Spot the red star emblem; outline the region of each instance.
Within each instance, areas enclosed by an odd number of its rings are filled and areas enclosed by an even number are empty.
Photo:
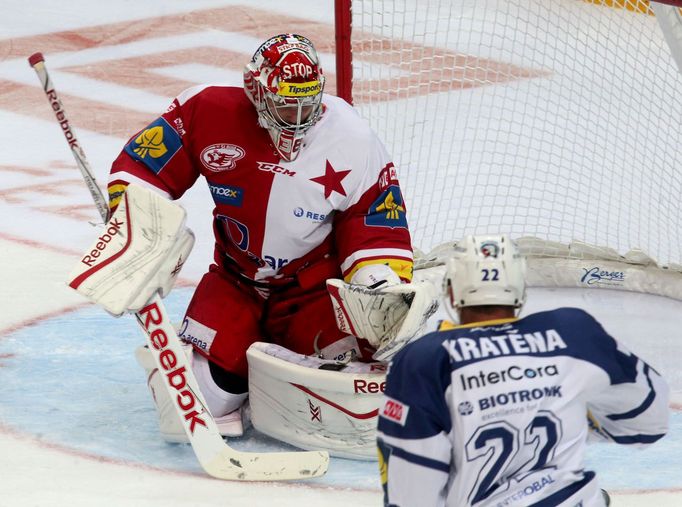
[[[326,199],[335,191],[344,196],[347,196],[341,182],[352,170],[336,171],[335,170],[327,159],[326,164],[325,175],[309,179],[324,186],[324,193]]]

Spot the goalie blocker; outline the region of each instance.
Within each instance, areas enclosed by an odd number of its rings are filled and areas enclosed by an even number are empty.
[[[70,275],[70,286],[92,301],[102,306],[111,314],[119,316],[126,312],[135,312],[141,309],[158,290],[162,298],[170,292],[179,272],[194,244],[194,235],[185,225],[186,212],[182,207],[138,185],[130,184],[119,206],[110,219],[103,234],[99,236],[78,263]]]

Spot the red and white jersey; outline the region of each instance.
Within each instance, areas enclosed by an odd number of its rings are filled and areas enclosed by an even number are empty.
[[[328,253],[335,255],[344,278],[348,280],[358,268],[371,263],[389,264],[403,280],[411,280],[412,252],[403,199],[395,169],[385,148],[366,122],[344,100],[325,94],[322,117],[306,134],[300,155],[292,162],[282,161],[274,150],[267,131],[259,126],[256,111],[240,87],[198,86],[187,90],[177,97],[166,112],[130,140],[113,164],[109,184],[110,205],[115,208],[127,183],[134,182],[153,187],[173,199],[179,198],[203,174],[214,201],[214,227],[219,253],[228,257],[242,274],[254,280],[266,281],[287,265],[299,266],[322,258]]]

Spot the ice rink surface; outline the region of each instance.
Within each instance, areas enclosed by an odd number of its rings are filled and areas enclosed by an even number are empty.
[[[334,33],[332,0],[284,3],[262,0],[253,8],[249,2],[209,1],[137,2],[117,0],[96,5],[80,0],[61,5],[45,0],[26,2],[4,1],[0,65],[0,260],[0,304],[0,507],[55,506],[302,506],[381,505],[381,495],[375,463],[333,459],[327,477],[299,483],[229,483],[206,478],[188,446],[166,445],[160,439],[142,370],[135,364],[133,350],[144,341],[131,317],[115,319],[89,304],[64,284],[77,259],[98,234],[96,212],[35,76],[25,60],[31,53],[42,50],[67,112],[102,186],[110,165],[127,137],[163,111],[174,95],[190,84],[220,80],[240,84],[240,66],[264,37],[287,30],[312,31],[320,37]],[[605,445],[590,447],[587,465],[597,471],[602,486],[612,492],[615,506],[681,506],[682,497],[682,303],[657,296],[602,290],[562,289],[532,289],[525,313],[565,305],[583,307],[602,320],[606,328],[665,375],[674,391],[670,435],[645,451]],[[212,241],[209,217],[212,204],[207,190],[199,184],[182,199],[198,240],[178,287],[166,300],[173,319],[180,320],[192,290],[210,260]],[[230,443],[240,450],[266,450],[284,447],[251,432],[244,438]],[[216,67],[215,50],[230,64]],[[333,68],[332,55],[322,54],[327,69]]]

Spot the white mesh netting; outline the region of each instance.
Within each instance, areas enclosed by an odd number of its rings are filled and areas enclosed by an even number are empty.
[[[530,235],[566,243],[574,239],[610,247],[622,252],[638,246],[661,263],[681,262],[680,208],[682,155],[682,79],[656,19],[645,2],[608,1],[626,8],[579,0],[353,0],[353,92],[355,104],[376,129],[396,161],[407,204],[414,244],[423,250],[470,233],[509,232],[515,237]]]

